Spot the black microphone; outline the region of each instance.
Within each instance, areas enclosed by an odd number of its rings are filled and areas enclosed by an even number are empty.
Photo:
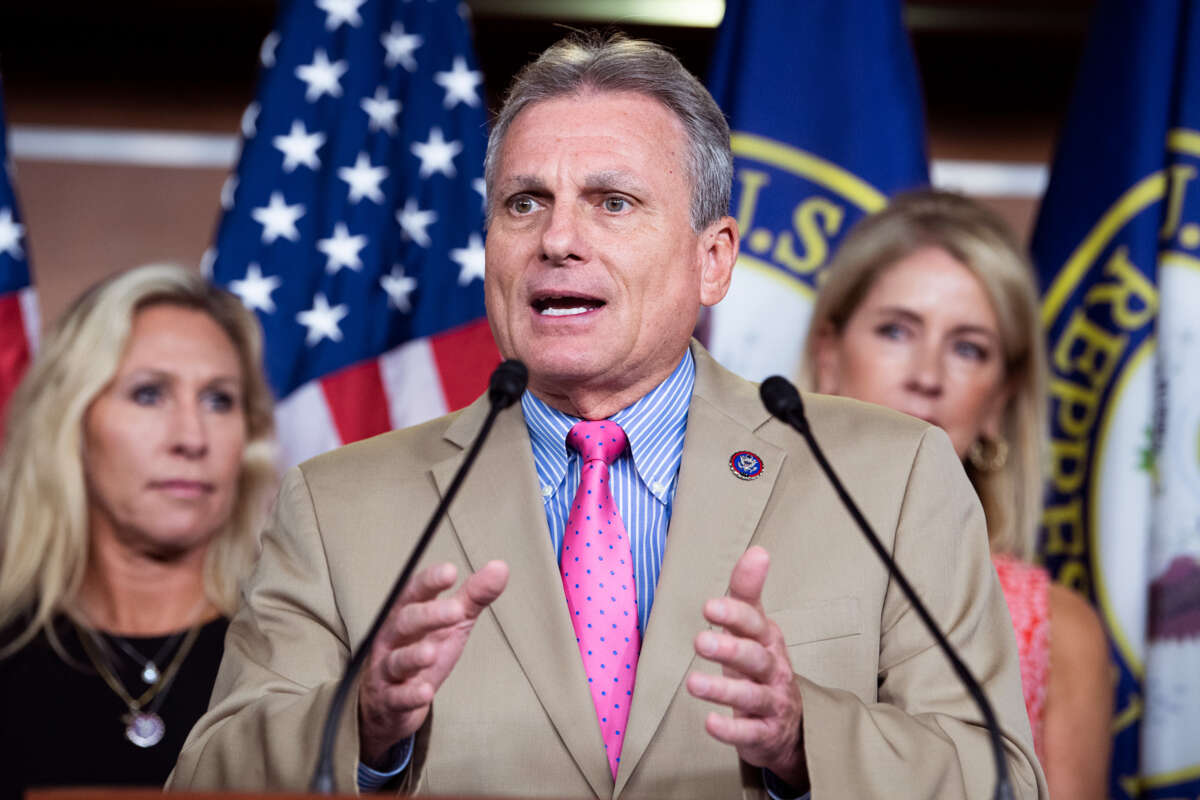
[[[492,405],[499,410],[505,409],[517,401],[524,391],[528,380],[528,371],[525,365],[519,360],[511,359],[503,362],[494,370],[489,380],[489,399]]]
[[[336,689],[324,723],[317,764],[309,786],[311,792],[331,795],[334,791],[333,756],[337,732],[337,724],[345,705],[350,686],[366,660],[373,642],[400,594],[407,585],[416,566],[475,460],[499,413],[517,401],[525,389],[528,373],[524,364],[516,360],[508,360],[501,363],[490,376],[488,395],[490,405],[488,413],[481,428],[419,539],[415,545],[394,585],[382,605],[366,635],[355,650]]]
[[[786,378],[776,375],[767,378],[760,386],[760,397],[770,413],[799,432],[844,505],[920,618],[950,662],[955,672],[981,711],[988,730],[997,771],[997,778],[993,797],[997,800],[1012,800],[1012,789],[998,723],[993,710],[982,688],[945,637],[895,561],[885,548],[839,479],[813,435],[804,413],[803,403],[797,390]]]
[[[774,375],[765,379],[760,387],[760,396],[764,405],[771,414],[777,418],[794,427],[798,424],[803,426],[804,430],[808,430],[808,424],[803,414],[803,405],[798,391],[795,386],[782,376]],[[833,478],[835,484],[840,482]]]

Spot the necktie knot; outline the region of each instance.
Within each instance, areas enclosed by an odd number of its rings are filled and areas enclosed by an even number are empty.
[[[581,454],[585,462],[599,459],[609,466],[624,452],[628,444],[626,434],[618,424],[610,420],[580,421],[571,428],[566,440],[567,444]]]

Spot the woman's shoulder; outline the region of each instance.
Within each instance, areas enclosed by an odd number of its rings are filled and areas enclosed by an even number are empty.
[[[52,676],[58,676],[64,664],[70,667],[76,666],[74,641],[71,637],[69,625],[63,617],[55,617],[50,627],[38,630],[31,636],[27,636],[29,620],[21,620],[8,625],[0,634],[0,682],[15,691],[19,684],[18,679],[31,679],[39,682]]]
[[[1053,635],[1052,639],[1054,654],[1073,655],[1081,661],[1108,660],[1107,638],[1099,615],[1091,604],[1078,593],[1060,584],[1051,582],[1049,586],[1048,599]]]
[[[219,653],[223,648],[224,639],[231,619],[223,615],[219,615],[203,624],[198,634],[197,641],[197,646],[203,648],[215,648]]]
[[[6,624],[0,631],[0,654],[5,654],[0,663],[21,653],[38,653],[51,648],[50,638],[45,628],[39,629],[30,633],[30,619],[23,615]],[[60,635],[63,629],[62,618],[56,617],[51,622],[50,627]]]

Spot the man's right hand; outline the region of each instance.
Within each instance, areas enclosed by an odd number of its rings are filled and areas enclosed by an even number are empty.
[[[415,733],[427,717],[434,695],[456,663],[480,613],[502,593],[508,578],[508,567],[503,561],[492,561],[473,574],[452,595],[439,596],[454,585],[458,573],[452,564],[446,563],[423,569],[401,595],[392,609],[373,646],[359,694],[360,763],[379,769],[389,767],[381,761],[392,746]]]

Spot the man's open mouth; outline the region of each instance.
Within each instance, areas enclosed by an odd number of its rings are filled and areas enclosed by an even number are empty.
[[[591,298],[576,296],[548,296],[535,299],[532,304],[536,312],[543,316],[563,317],[584,314],[597,309],[605,305],[603,301]]]

